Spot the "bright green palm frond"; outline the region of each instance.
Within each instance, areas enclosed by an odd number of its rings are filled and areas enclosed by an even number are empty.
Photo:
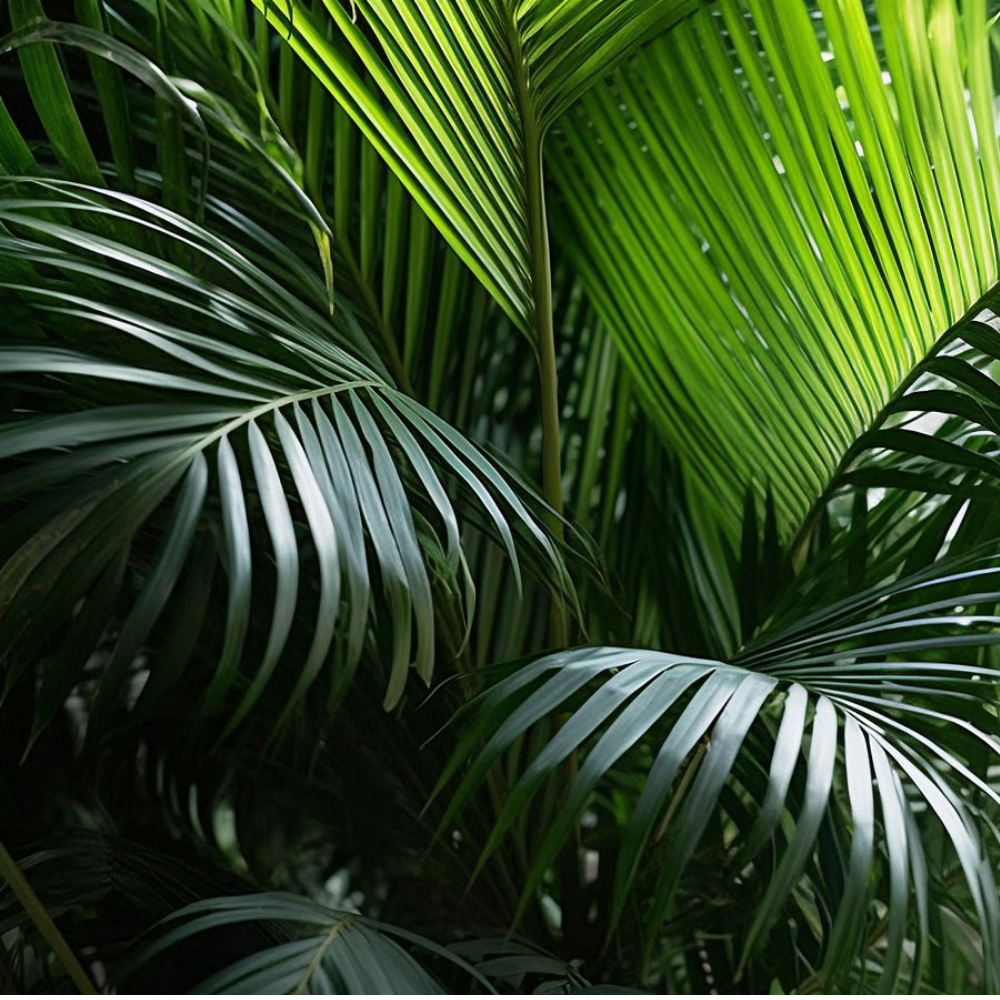
[[[495,307],[489,294],[431,223],[430,219],[352,119],[317,80],[301,69],[298,75],[282,74],[279,101],[297,110],[306,107],[308,115],[294,114],[286,125],[303,154],[306,189],[329,218],[340,287],[350,286],[360,314],[368,318],[374,338],[399,385],[440,413],[459,401],[444,389],[477,355],[484,336],[504,329],[509,320]]]
[[[45,653],[41,726],[80,679],[87,653],[108,642],[91,721],[99,732],[121,700],[148,639],[167,614],[174,641],[154,659],[138,705],[149,708],[176,686],[195,652],[201,674],[200,718],[216,717],[227,704],[229,730],[247,714],[276,674],[285,699],[283,722],[321,676],[334,697],[343,692],[367,642],[376,566],[391,626],[373,637],[390,665],[385,703],[399,701],[411,663],[425,681],[434,667],[434,579],[461,581],[461,554],[455,510],[441,476],[454,478],[515,561],[514,533],[524,532],[548,559],[562,560],[527,507],[495,467],[444,422],[394,389],[373,369],[337,344],[352,342],[350,309],[339,309],[333,321],[251,261],[277,249],[268,240],[244,250],[149,202],[54,182],[26,183],[0,205],[2,254],[34,265],[34,281],[5,284],[22,314],[22,335],[4,344],[2,368],[14,401],[0,439],[5,464],[0,491],[9,516],[2,543],[0,643],[8,688]],[[211,594],[228,602],[222,622],[204,615]],[[69,212],[77,225],[52,221]]]
[[[282,2],[257,4],[354,120],[450,243],[520,326],[533,337],[543,304],[537,269],[544,267],[544,214],[539,161],[543,133],[557,112],[642,40],[677,19],[692,5],[688,2],[651,4],[634,0],[624,3],[548,0],[403,5],[362,0],[352,14],[336,2],[326,3],[326,17],[315,16],[305,4]]]
[[[593,88],[561,123],[547,163],[565,197],[566,253],[580,266],[591,294],[618,340],[648,411],[734,533],[747,485],[772,485],[784,537],[794,531],[855,438],[867,427],[923,354],[997,279],[997,237],[1000,232],[1000,164],[995,137],[990,29],[984,3],[881,3],[871,25],[861,0],[804,5],[724,0],[700,10],[621,67],[608,86]]]

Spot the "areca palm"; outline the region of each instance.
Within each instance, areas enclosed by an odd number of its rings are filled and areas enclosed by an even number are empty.
[[[985,3],[674,3],[667,0],[395,3],[79,2],[73,23],[51,20],[36,0],[11,0],[0,130],[3,425],[0,429],[0,657],[10,738],[5,760],[7,875],[7,977],[22,987],[107,973],[136,989],[205,931],[225,949],[204,975],[208,990],[363,992],[540,988],[581,993],[595,978],[669,990],[993,988],[1000,977],[996,818],[998,540],[1000,158],[996,143],[992,22]],[[70,793],[39,793],[35,769],[74,777]],[[256,939],[225,933],[256,920]]]

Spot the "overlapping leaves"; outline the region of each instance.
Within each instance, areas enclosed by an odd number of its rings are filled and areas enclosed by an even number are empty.
[[[530,176],[538,173],[542,136],[557,114],[635,46],[691,9],[688,1],[666,3],[544,0],[516,4],[507,0],[403,5],[362,0],[349,10],[334,0],[325,4],[325,16],[315,16],[306,3],[259,0],[260,8],[355,121],[429,217],[501,304],[528,334],[534,336],[537,288],[532,273],[543,229],[531,213],[541,213],[542,190],[531,188]]]
[[[612,865],[610,926],[620,923],[639,899],[650,954],[663,927],[684,922],[686,872],[709,838],[722,857],[721,893],[756,897],[751,916],[726,925],[749,964],[793,907],[815,941],[796,945],[817,985],[859,984],[867,973],[849,960],[861,948],[870,954],[869,981],[880,993],[918,982],[940,937],[941,888],[928,880],[927,839],[942,836],[954,870],[947,906],[982,934],[985,982],[997,983],[1000,923],[990,841],[1000,794],[987,776],[1000,762],[996,730],[1000,587],[998,492],[1000,338],[992,295],[935,347],[847,458],[799,543],[799,573],[776,596],[757,633],[728,663],[659,652],[604,647],[554,654],[516,671],[473,705],[450,771],[468,765],[451,809],[459,809],[499,760],[530,733],[540,734],[529,763],[516,778],[480,861],[481,866],[528,809],[548,809],[533,847],[522,906],[536,893],[588,810],[614,823],[607,811],[629,770],[643,760],[644,782],[627,796],[620,842],[597,841],[601,865]],[[561,784],[571,777],[555,808],[540,791],[551,782]],[[541,735],[553,713],[565,718],[555,734]]]
[[[214,234],[137,199],[27,181],[1,205],[0,267],[12,334],[0,356],[6,389],[0,477],[0,652],[10,688],[40,661],[38,728],[85,677],[94,687],[90,724],[100,730],[128,697],[147,710],[185,689],[199,693],[194,719],[231,729],[277,686],[282,722],[318,690],[327,705],[343,691],[360,657],[387,664],[388,703],[398,699],[411,660],[425,678],[433,657],[435,593],[461,587],[462,562],[447,475],[509,551],[554,558],[532,515],[473,448],[390,386],[364,335],[400,307],[406,267],[403,371],[419,362],[419,322],[435,279],[427,223],[438,227],[499,303],[530,335],[551,311],[538,263],[547,257],[538,159],[545,130],[594,81],[580,116],[565,120],[555,169],[579,238],[564,243],[636,375],[648,409],[732,526],[749,482],[768,483],[778,504],[765,523],[799,534],[781,573],[746,573],[775,583],[793,562],[800,574],[770,606],[771,591],[703,599],[726,569],[687,515],[656,521],[684,531],[683,574],[703,583],[697,600],[674,600],[673,616],[709,622],[714,656],[756,633],[728,662],[610,648],[559,654],[521,670],[477,702],[452,772],[473,761],[457,801],[471,797],[501,755],[512,779],[485,857],[516,827],[531,898],[575,839],[597,852],[604,896],[590,886],[594,913],[649,930],[647,953],[685,921],[752,960],[770,933],[798,963],[787,984],[913,986],[943,938],[934,922],[959,914],[984,936],[986,985],[996,985],[999,923],[986,839],[997,795],[985,777],[995,754],[996,513],[997,337],[993,315],[979,316],[925,360],[886,412],[878,413],[940,332],[995,280],[998,173],[984,4],[879,3],[876,32],[861,2],[818,5],[719,2],[640,53],[604,88],[602,74],[694,4],[578,2],[314,5],[259,3],[335,99],[332,198],[322,201],[323,140],[305,148],[303,179],[340,238],[358,226],[358,280],[340,295],[332,322],[319,276],[233,207],[209,199]],[[408,989],[433,985],[363,934],[361,918],[312,912],[316,935],[252,957],[213,984],[375,988],[382,968],[401,970]],[[257,37],[262,73],[249,76],[244,5],[212,0],[191,11],[247,85],[238,101],[205,101],[206,120],[258,156],[275,137],[262,81],[273,66],[264,35]],[[583,508],[603,478],[603,533],[632,531],[633,474],[621,493],[625,432],[606,449],[614,476],[597,474],[604,448],[591,420],[579,478]],[[325,101],[294,102],[286,53],[280,57],[279,117],[323,134]],[[213,166],[250,210],[272,203],[229,150]],[[464,334],[460,310],[442,308],[434,335],[439,398],[449,339]],[[181,208],[191,180],[180,168],[168,183],[139,170],[137,178]],[[186,163],[183,133],[161,121],[161,170]],[[632,580],[643,636],[664,634],[655,600]],[[586,394],[607,414],[609,369],[596,351]],[[11,140],[0,159],[29,172],[30,150]],[[35,75],[62,81],[54,55],[38,49]],[[347,938],[378,967],[359,968],[351,953],[326,961]],[[521,628],[491,648],[524,650]],[[176,51],[196,68],[200,43]],[[367,136],[359,152],[345,113]],[[399,179],[382,185],[379,155]],[[133,174],[114,149],[123,184]]]
[[[884,623],[862,621],[755,658],[752,669],[650,651],[592,649],[554,655],[522,670],[483,696],[457,758],[483,744],[456,798],[460,804],[503,753],[550,712],[566,713],[566,723],[542,747],[516,782],[485,852],[488,856],[543,783],[563,773],[570,757],[586,747],[586,754],[566,790],[557,815],[534,845],[524,902],[534,893],[601,786],[640,748],[647,747],[653,759],[616,851],[605,846],[600,864],[613,864],[612,927],[637,891],[645,901],[643,921],[652,951],[664,920],[676,920],[685,869],[723,807],[730,827],[725,871],[734,884],[758,884],[762,897],[738,935],[746,962],[805,883],[823,900],[830,919],[824,928],[821,955],[824,975],[846,975],[861,940],[873,934],[871,899],[881,900],[887,915],[884,967],[878,991],[895,989],[902,967],[918,976],[928,943],[929,894],[917,817],[926,810],[940,826],[960,865],[987,957],[988,975],[994,981],[998,971],[989,961],[1000,933],[997,894],[975,799],[998,804],[998,794],[982,776],[997,756],[989,713],[972,707],[996,687],[1000,673],[979,666],[903,659],[949,643],[926,635],[963,623],[932,608],[915,609]],[[827,897],[816,844],[830,823],[848,846],[842,855],[822,859],[838,868],[844,891]],[[723,805],[735,787],[757,804],[737,811]],[[978,597],[999,601],[996,569]],[[903,630],[924,633],[920,640],[896,641]],[[763,786],[756,767],[771,758]],[[906,950],[918,949],[911,965]],[[854,614],[872,609],[859,603]]]
[[[308,932],[272,945],[256,951],[218,972],[197,987],[195,992],[211,994],[248,992],[266,994],[308,993],[315,994],[442,994],[447,992],[438,980],[396,940],[414,944],[463,968],[489,992],[494,992],[485,979],[458,957],[422,937],[369,920],[355,913],[332,910],[304,898],[279,892],[205,901],[180,910],[171,917],[172,928],[160,934],[142,956],[143,961],[193,935],[212,929],[262,921],[308,928]]]
[[[592,986],[575,967],[520,941],[494,939],[476,940],[445,948],[420,935],[346,911],[328,908],[305,898],[283,893],[263,893],[253,895],[207,900],[176,911],[135,959],[141,964],[199,934],[233,925],[264,924],[275,929],[283,941],[256,951],[208,978],[195,992],[214,994],[226,993],[399,994],[440,994],[450,992],[444,982],[456,982],[477,994],[498,994],[495,984],[509,989],[522,986],[528,977],[542,979],[534,992],[578,995],[634,992],[614,987]]]
[[[193,661],[203,684],[197,710],[202,720],[223,715],[230,730],[245,717],[281,666],[285,721],[321,675],[333,697],[344,690],[367,642],[387,642],[387,705],[399,701],[411,663],[425,681],[434,669],[434,581],[461,589],[461,557],[456,514],[444,481],[450,477],[484,512],[486,521],[516,563],[515,532],[558,563],[560,559],[532,514],[498,471],[446,424],[395,390],[371,367],[338,345],[356,340],[346,308],[334,318],[298,299],[251,260],[270,245],[240,248],[151,203],[66,184],[25,181],[0,203],[0,251],[13,276],[3,285],[19,313],[18,332],[1,347],[6,384],[17,395],[0,439],[4,462],[0,492],[8,517],[3,543],[1,636],[7,688],[44,653],[41,725],[77,683],[88,654],[100,646],[106,652],[90,722],[99,730],[119,703],[151,632],[168,615],[174,639],[153,658],[139,705],[151,705],[175,687]],[[387,627],[375,641],[369,635],[378,573]],[[222,623],[205,618],[206,603],[221,591],[228,606]]]

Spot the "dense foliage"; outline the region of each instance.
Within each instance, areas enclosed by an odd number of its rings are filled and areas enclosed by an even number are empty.
[[[997,606],[1000,602],[1000,168],[995,117],[998,36],[985,0],[203,0],[8,0],[0,20],[0,870],[0,978],[9,992],[593,992],[593,982],[661,992],[996,991],[1000,980]]]

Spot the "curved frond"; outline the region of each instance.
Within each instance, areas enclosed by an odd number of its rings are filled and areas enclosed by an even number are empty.
[[[969,706],[996,687],[1000,672],[970,665],[878,660],[880,624],[860,622],[805,661],[782,662],[776,654],[753,669],[650,651],[593,648],[551,656],[522,669],[487,692],[475,705],[452,764],[457,768],[477,746],[451,807],[457,811],[502,754],[549,713],[565,714],[566,722],[540,746],[512,788],[480,865],[496,846],[546,782],[562,783],[567,760],[580,753],[580,764],[534,843],[523,902],[531,898],[560,851],[580,832],[579,819],[589,808],[606,824],[599,794],[636,753],[650,755],[642,790],[630,804],[619,847],[596,848],[601,863],[615,866],[609,916],[613,927],[623,919],[627,907],[640,901],[648,957],[660,939],[660,929],[681,919],[686,873],[709,827],[723,811],[730,827],[721,880],[735,896],[752,886],[763,895],[745,919],[728,920],[749,963],[805,882],[830,915],[815,944],[826,984],[847,973],[863,938],[879,939],[873,914],[881,906],[888,915],[887,937],[877,943],[887,970],[880,989],[891,992],[913,946],[919,957],[929,946],[925,915],[932,898],[922,857],[925,816],[933,818],[959,865],[976,927],[983,936],[988,978],[996,979],[997,893],[979,810],[1000,801],[1000,795],[982,776],[998,752],[986,715],[971,720]],[[941,625],[916,611],[905,622],[912,631]],[[760,805],[735,811],[728,798],[760,794]],[[824,831],[832,824],[846,833],[844,846],[833,847]],[[842,888],[834,893],[826,868],[833,865]]]
[[[368,919],[356,913],[329,909],[306,898],[284,893],[265,893],[201,901],[173,914],[160,934],[135,958],[140,964],[193,935],[234,925],[267,922],[286,928],[301,927],[301,933],[288,934],[288,940],[251,953],[202,982],[194,992],[210,994],[232,993],[285,994],[289,993],[410,994],[442,994],[448,991],[409,950],[412,946],[463,970],[485,993],[495,993],[488,980],[454,953],[418,935]]]
[[[223,587],[229,604],[223,621],[201,621],[184,655],[170,663],[153,661],[139,704],[147,708],[177,686],[197,643],[203,687],[198,714],[205,721],[228,707],[227,731],[244,719],[283,663],[284,722],[320,676],[331,669],[330,695],[343,692],[362,652],[379,582],[387,600],[386,704],[399,702],[411,666],[427,682],[434,661],[434,578],[458,575],[462,556],[448,479],[476,504],[515,564],[515,534],[561,565],[561,557],[529,508],[500,472],[447,424],[394,389],[373,369],[337,344],[352,343],[347,309],[330,318],[301,302],[240,249],[148,201],[54,182],[26,182],[0,202],[0,253],[35,267],[36,281],[4,285],[25,312],[21,335],[0,347],[0,365],[17,400],[0,435],[0,500],[10,512],[2,544],[0,643],[9,687],[70,623],[74,642],[110,643],[90,721],[96,732],[106,725],[169,601],[189,591]],[[54,708],[78,681],[87,653],[76,652],[76,668],[46,674],[43,701]],[[52,381],[73,386],[76,395],[48,393]],[[54,220],[72,213],[77,225]],[[120,601],[128,610],[116,626]]]
[[[837,609],[846,610],[891,579],[916,574],[941,575],[949,566],[957,572],[981,568],[987,575],[1000,537],[997,502],[1000,471],[996,445],[1000,426],[997,407],[1000,402],[1000,336],[997,331],[1000,300],[995,289],[988,294],[922,360],[866,433],[855,441],[791,547],[800,571],[792,586],[768,609],[765,634],[772,639],[788,626],[791,634],[835,622]],[[817,615],[803,613],[803,609],[821,605],[831,610]]]

